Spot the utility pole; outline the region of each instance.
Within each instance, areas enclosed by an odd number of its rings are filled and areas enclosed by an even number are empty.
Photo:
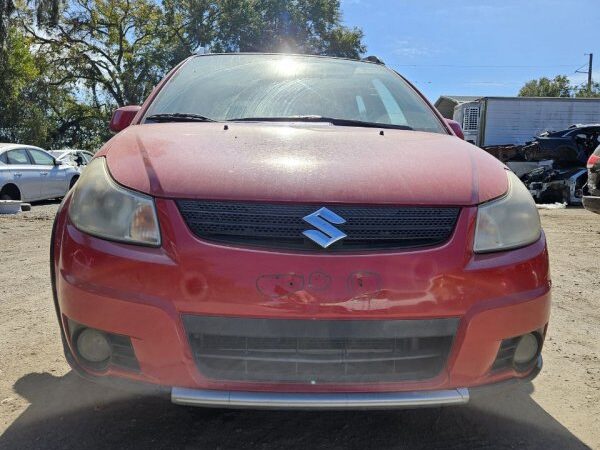
[[[590,53],[589,56],[588,78],[588,88],[587,86],[588,91],[588,95],[591,95],[592,91],[592,79],[593,59],[593,53]]]

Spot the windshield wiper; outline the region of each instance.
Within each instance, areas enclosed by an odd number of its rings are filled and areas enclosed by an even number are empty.
[[[353,126],[358,127],[381,128],[407,130],[412,130],[411,126],[382,123],[362,121],[360,120],[336,118],[316,115],[301,115],[297,116],[277,117],[246,117],[226,120],[231,122],[242,121],[271,122],[328,122],[338,126]]]
[[[163,113],[159,114],[154,114],[146,117],[145,120],[148,120],[156,122],[215,122],[217,121],[201,115],[190,113]]]

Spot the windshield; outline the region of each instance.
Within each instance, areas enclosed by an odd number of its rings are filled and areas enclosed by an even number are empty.
[[[448,133],[431,109],[411,87],[399,76],[382,65],[349,60],[299,56],[277,55],[230,54],[199,56],[191,59],[168,81],[148,110],[146,120],[152,115],[163,114],[192,114],[216,120],[287,118],[315,116],[351,121],[389,125],[394,125],[420,131]]]

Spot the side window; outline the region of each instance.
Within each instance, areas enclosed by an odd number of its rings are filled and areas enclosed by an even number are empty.
[[[8,164],[7,156],[6,152],[0,154],[0,162],[6,164]]]
[[[6,155],[8,164],[24,164],[28,165],[31,164],[26,149],[17,149],[11,150],[6,152]]]
[[[86,152],[82,152],[83,157],[84,155],[84,159],[86,163],[86,164],[90,162],[92,160],[93,156],[92,154]]]
[[[30,149],[29,152],[35,165],[54,165],[54,160],[50,155],[45,153],[38,150]]]

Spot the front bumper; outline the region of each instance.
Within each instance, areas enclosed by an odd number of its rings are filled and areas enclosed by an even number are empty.
[[[181,405],[226,408],[279,409],[337,410],[350,409],[395,409],[467,404],[469,400],[469,394],[468,389],[462,388],[446,390],[402,392],[392,393],[281,393],[257,392],[223,391],[198,390],[182,388],[173,388],[171,392],[171,399],[173,403]]]
[[[190,406],[225,408],[321,410],[350,410],[365,409],[372,410],[451,406],[468,404],[472,397],[485,397],[496,393],[517,381],[522,382],[530,381],[538,375],[543,365],[543,360],[540,354],[533,369],[526,378],[514,379],[475,388],[459,388],[444,390],[418,391],[387,393],[343,393],[339,394],[303,393],[283,393],[228,391],[202,390],[174,387],[171,391],[171,401],[176,404]]]
[[[502,340],[546,328],[550,311],[550,283],[545,238],[523,249],[488,255],[469,254],[476,210],[464,208],[451,241],[436,248],[390,254],[346,255],[340,256],[272,253],[224,247],[203,242],[191,236],[172,201],[157,200],[164,248],[151,249],[104,241],[81,233],[70,224],[63,208],[59,213],[53,234],[52,267],[56,306],[69,361],[81,373],[95,379],[119,378],[173,388],[173,401],[200,404],[261,407],[260,403],[277,407],[360,407],[403,407],[466,402],[465,390],[513,379],[527,379],[535,370],[523,374],[512,369],[492,370]],[[197,367],[183,318],[188,315],[264,319],[343,321],[354,320],[385,321],[454,319],[459,322],[444,367],[436,377],[420,380],[338,383],[264,382],[216,379],[205,376]],[[70,321],[130,338],[140,368],[135,372],[112,366],[97,372],[78,361],[68,330]],[[256,281],[266,274],[278,274],[271,285],[260,287]],[[319,283],[312,279],[315,273],[320,274]]]

